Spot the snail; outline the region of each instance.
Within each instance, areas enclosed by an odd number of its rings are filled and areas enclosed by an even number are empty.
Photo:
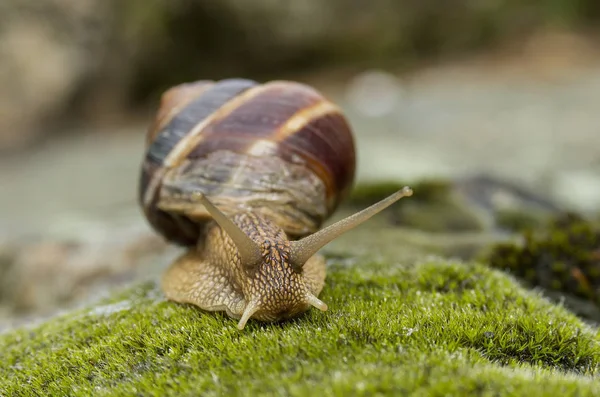
[[[225,311],[230,318],[238,320],[238,328],[242,331],[249,319],[266,322],[289,319],[314,307],[326,312],[328,306],[318,298],[325,283],[326,270],[324,257],[317,252],[324,246],[401,198],[412,194],[411,188],[406,187],[370,207],[322,229],[322,225],[349,193],[354,182],[356,157],[354,139],[348,122],[339,108],[309,85],[290,81],[272,81],[261,83],[246,79],[233,78],[216,81],[203,80],[177,85],[163,92],[159,109],[147,133],[139,186],[139,201],[149,225],[167,241],[186,248],[185,252],[168,266],[161,278],[161,288],[167,299],[174,302],[192,304],[206,311]]]

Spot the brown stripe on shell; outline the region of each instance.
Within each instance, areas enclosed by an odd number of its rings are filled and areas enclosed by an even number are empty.
[[[230,134],[226,135],[205,135],[204,138],[187,157],[191,160],[204,157],[213,152],[220,150],[227,150],[236,153],[243,153],[247,152],[249,147],[253,145],[256,141],[255,137],[242,134],[238,134],[234,135]]]
[[[353,136],[346,118],[338,110],[308,121],[303,127],[293,133],[287,134],[278,146],[278,152],[283,159],[294,162],[299,158],[306,162],[309,168],[322,179],[327,188],[328,205],[332,210],[348,194],[354,181],[356,156]]]
[[[242,108],[249,103],[254,103],[256,99],[269,89],[269,84],[252,87],[225,104],[211,115],[200,122],[176,145],[166,158],[164,162],[167,166],[172,167],[177,166],[187,159],[196,157],[190,154],[195,151],[197,147],[202,145],[216,129],[221,135],[222,131],[219,126],[236,117],[240,108]],[[244,131],[249,128],[248,124],[244,124],[239,130]],[[263,114],[265,109],[262,109]]]
[[[293,163],[305,162],[313,172],[322,179],[327,188],[328,208],[333,209],[348,192],[354,180],[355,170],[355,156],[354,141],[349,124],[338,108],[310,87],[299,83],[276,81],[264,85],[262,90],[249,101],[231,111],[226,118],[221,118],[206,126],[202,135],[202,141],[196,144],[188,155],[188,159],[201,158],[218,150],[227,150],[238,153],[247,153],[255,155],[269,155],[276,154]],[[270,146],[267,142],[274,142]]]
[[[257,85],[255,81],[240,79],[229,79],[220,81],[208,89],[201,95],[190,103],[184,108],[158,133],[148,149],[146,159],[153,162],[164,164],[166,159],[173,156],[173,152],[176,147],[185,146],[187,141],[191,138],[191,132],[195,130],[200,131],[197,126],[202,124],[207,118],[213,118],[215,113],[220,112],[224,105],[248,89]]]
[[[273,140],[279,129],[287,123],[296,114],[303,109],[310,108],[322,101],[322,97],[315,91],[309,87],[302,84],[284,81],[274,81],[263,85],[263,89],[249,101],[231,111],[225,118],[221,118],[207,126],[203,132],[203,139],[189,154],[188,159],[200,158],[216,150],[230,150],[237,153],[245,153],[258,139]]]
[[[234,99],[241,93],[258,85],[255,81],[240,79],[229,79],[220,81],[204,90],[200,96],[196,97],[177,113],[176,117],[171,118],[157,134],[147,149],[139,185],[139,200],[150,223],[156,230],[172,241],[187,245],[191,243],[190,238],[194,233],[197,239],[197,227],[189,220],[171,215],[156,208],[161,181],[167,169],[164,162],[176,146],[189,139],[189,132],[204,119],[212,116],[227,103]]]
[[[169,89],[162,95],[160,105],[154,122],[149,129],[146,138],[146,148],[154,141],[156,137],[163,129],[168,122],[193,100],[198,97],[209,88],[216,84],[212,81],[202,80],[200,81],[180,84]]]
[[[226,117],[207,127],[205,133],[232,134],[238,134],[258,136],[272,136],[275,131],[290,120],[300,110],[311,107],[321,101],[321,97],[315,92],[302,85],[285,82],[274,82],[263,85],[264,89],[261,93],[237,108]]]
[[[258,85],[254,81],[233,79],[219,82],[207,89],[198,97],[193,100],[172,119],[166,125],[156,136],[154,140],[150,145],[146,154],[145,163],[156,165],[158,167],[152,167],[152,172],[147,178],[143,178],[140,193],[140,199],[143,204],[148,206],[159,187],[167,157],[171,155],[174,148],[185,143],[190,137],[190,130],[210,116],[225,103],[230,101],[242,92],[249,88]],[[141,172],[149,172],[145,170]]]
[[[278,141],[282,141],[292,134],[299,130],[312,120],[316,119],[326,114],[333,113],[340,113],[339,108],[334,104],[326,100],[322,100],[315,103],[311,106],[306,107],[298,111],[281,126],[276,133],[274,139]]]

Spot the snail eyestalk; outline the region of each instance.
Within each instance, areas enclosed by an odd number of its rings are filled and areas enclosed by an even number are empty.
[[[327,244],[345,233],[361,224],[400,199],[411,196],[413,192],[410,187],[405,187],[386,198],[357,213],[339,221],[319,231],[300,240],[291,242],[291,247],[290,262],[294,265],[301,268],[305,262]]]
[[[194,198],[200,202],[207,210],[218,224],[227,234],[233,241],[238,250],[240,256],[241,262],[245,266],[252,267],[262,260],[262,256],[259,246],[247,235],[230,219],[222,212],[208,199],[200,192],[194,193]]]

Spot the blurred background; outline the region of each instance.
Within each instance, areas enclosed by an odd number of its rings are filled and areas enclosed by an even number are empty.
[[[587,213],[596,213],[600,200],[600,2],[596,0],[313,0],[298,1],[252,0],[4,0],[0,1],[0,260],[0,328],[55,311],[106,291],[106,287],[162,267],[173,252],[151,233],[136,203],[136,192],[145,134],[164,90],[181,82],[237,76],[260,80],[293,79],[311,84],[342,106],[355,130],[358,153],[357,183],[476,176],[516,185],[541,198]]]

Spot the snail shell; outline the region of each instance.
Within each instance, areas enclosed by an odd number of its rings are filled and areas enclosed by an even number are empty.
[[[139,186],[139,201],[149,222],[153,228],[171,242],[186,246],[198,244],[205,232],[204,226],[212,218],[206,209],[191,200],[192,194],[201,192],[227,215],[244,211],[264,215],[274,220],[290,237],[299,238],[317,231],[351,189],[355,175],[355,145],[350,126],[338,107],[307,85],[289,81],[273,81],[262,84],[246,79],[228,79],[219,81],[199,81],[175,86],[163,94],[160,108],[146,138],[146,149]]]

